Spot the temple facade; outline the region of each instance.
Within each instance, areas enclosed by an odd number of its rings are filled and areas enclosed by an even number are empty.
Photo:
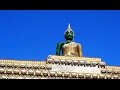
[[[106,65],[105,61],[102,61],[101,58],[88,57],[84,57],[83,53],[82,52],[82,47],[80,43],[77,43],[73,41],[74,35],[74,33],[72,29],[69,24],[67,29],[64,34],[64,36],[66,40],[63,42],[57,43],[56,50],[56,54],[54,55],[48,55],[48,57],[43,61],[31,61],[25,60],[27,61],[15,60],[5,60],[1,59],[0,62],[0,79],[120,79],[120,67]]]

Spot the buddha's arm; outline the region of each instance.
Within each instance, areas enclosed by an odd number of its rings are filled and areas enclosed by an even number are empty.
[[[56,55],[60,55],[61,47],[61,43],[57,43],[56,51]]]
[[[80,45],[76,46],[78,47],[78,53],[81,58],[82,55],[82,51]]]

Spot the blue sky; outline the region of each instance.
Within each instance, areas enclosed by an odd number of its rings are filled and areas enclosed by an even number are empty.
[[[113,65],[120,66],[120,59],[119,61],[120,55],[120,10],[1,10],[0,13],[0,58],[3,59],[7,59],[28,60],[45,60],[48,55],[54,55],[56,51],[56,45],[58,42],[62,42],[65,40],[64,37],[64,31],[67,29],[68,23],[71,23],[71,26],[75,33],[74,41],[82,44],[83,55],[86,57],[95,57],[102,58],[102,61],[105,61],[107,65]]]

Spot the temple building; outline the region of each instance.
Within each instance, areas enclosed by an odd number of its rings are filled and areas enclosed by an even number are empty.
[[[66,41],[57,43],[56,50],[56,54],[54,55],[48,55],[48,57],[43,61],[31,61],[25,60],[27,61],[11,60],[5,60],[1,59],[0,62],[0,79],[120,79],[120,67],[106,65],[105,61],[102,61],[101,58],[88,57],[84,57],[83,53],[82,52],[82,45],[79,43],[73,41],[74,36],[74,32],[69,24],[67,29],[64,34],[65,40]]]

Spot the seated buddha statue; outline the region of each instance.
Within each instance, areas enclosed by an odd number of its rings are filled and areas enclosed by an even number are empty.
[[[61,52],[62,54],[62,56],[67,56],[78,57],[82,57],[82,53],[81,46],[79,43],[73,42],[74,33],[70,26],[70,25],[69,23],[67,30],[65,31],[64,36],[66,40],[67,41],[63,42],[57,43],[56,51],[56,55],[61,56]]]

